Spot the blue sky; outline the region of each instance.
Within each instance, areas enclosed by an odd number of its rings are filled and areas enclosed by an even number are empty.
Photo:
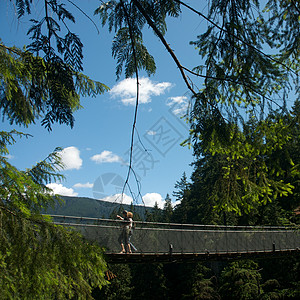
[[[66,181],[53,183],[51,187],[56,193],[116,201],[114,195],[120,193],[123,182],[127,175],[129,154],[136,90],[136,79],[127,79],[123,76],[116,82],[115,69],[116,64],[111,55],[111,45],[113,34],[109,34],[107,27],[102,28],[93,13],[99,1],[91,0],[87,1],[75,1],[98,24],[100,35],[94,26],[87,18],[71,7],[77,20],[72,30],[80,36],[84,45],[84,73],[93,79],[102,82],[111,88],[110,92],[100,95],[95,98],[82,98],[83,108],[75,113],[75,125],[73,129],[63,125],[55,125],[50,133],[38,124],[24,128],[12,127],[5,121],[1,123],[1,130],[9,130],[13,128],[31,134],[31,138],[18,140],[16,144],[10,148],[10,162],[20,169],[28,168],[45,157],[57,147],[63,147],[62,157],[67,169],[61,172],[66,176]],[[141,194],[146,205],[153,205],[156,201],[162,207],[166,193],[173,194],[175,181],[179,181],[184,171],[190,177],[192,169],[190,165],[193,159],[192,150],[179,144],[188,137],[189,127],[181,117],[186,111],[190,98],[189,94],[172,59],[151,31],[145,31],[144,36],[145,44],[156,60],[157,73],[149,78],[141,71],[140,76],[140,101],[136,127],[139,135],[135,137],[133,157],[133,166],[141,185]],[[205,24],[201,19],[189,15],[185,12],[180,18],[170,20],[166,39],[184,66],[191,68],[201,60],[193,48],[188,42],[194,40]],[[21,47],[28,42],[25,35],[29,24],[26,18],[18,22],[9,1],[0,1],[0,38],[9,46],[15,45]],[[133,176],[131,174],[130,186],[133,194],[137,195],[138,189]],[[127,188],[123,203],[131,203],[132,196]],[[134,201],[135,205],[142,202],[139,199]],[[193,1],[196,6],[200,6],[199,1]],[[202,10],[204,7],[197,7]]]

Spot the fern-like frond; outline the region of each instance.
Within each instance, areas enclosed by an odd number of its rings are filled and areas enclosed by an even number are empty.
[[[115,30],[116,34],[113,41],[112,48],[112,54],[115,59],[117,59],[116,74],[117,78],[119,78],[124,68],[125,77],[131,77],[135,72],[135,63],[137,68],[145,70],[150,75],[155,73],[156,68],[154,59],[149,53],[145,45],[143,44],[142,31],[147,22],[147,20],[135,4],[135,1],[117,1],[113,0],[102,4],[93,12],[100,17],[102,25],[108,24],[109,31]],[[141,5],[160,33],[164,35],[167,29],[165,18],[169,15],[175,17],[179,16],[180,12],[180,6],[177,2],[172,0],[158,1],[146,0],[148,1],[139,1],[139,5]],[[133,56],[133,47],[137,53],[135,59]]]
[[[46,59],[35,56],[28,51],[21,51],[20,49],[7,47],[3,44],[0,44],[0,112],[3,117],[7,117],[10,123],[27,126],[35,122],[38,118],[42,118],[42,125],[50,130],[53,123],[65,124],[72,127],[74,124],[74,118],[73,113],[81,107],[80,100],[80,95],[94,95],[102,93],[108,90],[105,85],[94,81],[82,74],[77,72],[60,58],[54,54]],[[79,67],[81,54],[73,36],[72,40],[74,51],[79,51],[79,57],[73,56],[71,61]]]
[[[4,131],[0,131],[0,155],[7,155],[9,152],[7,146],[9,146],[15,144],[16,142],[15,136],[17,136],[21,138],[23,137],[27,138],[32,135],[16,131],[17,130],[13,130],[9,132]]]

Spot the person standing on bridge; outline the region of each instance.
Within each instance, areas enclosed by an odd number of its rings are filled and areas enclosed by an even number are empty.
[[[128,218],[128,213],[125,209],[122,213],[123,216],[121,216],[117,215],[117,218],[123,221],[122,227],[122,231],[120,235],[118,240],[121,246],[121,250],[122,249],[120,253],[128,253],[126,252],[132,253],[129,241],[129,236],[131,228],[131,223],[129,219]]]
[[[132,212],[128,212],[127,215],[127,217],[130,223],[130,228],[128,241],[129,243],[130,250],[133,250],[134,252],[137,251],[136,247],[134,246],[130,240],[133,234],[133,214]]]

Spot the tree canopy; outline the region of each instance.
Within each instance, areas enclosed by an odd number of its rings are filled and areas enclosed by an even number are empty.
[[[143,31],[151,29],[170,55],[191,95],[191,109],[185,116],[190,125],[190,135],[183,144],[193,147],[197,166],[193,180],[201,185],[214,177],[213,190],[205,190],[209,204],[205,208],[238,213],[249,212],[283,196],[291,196],[296,190],[297,177],[299,173],[299,157],[291,153],[299,147],[299,44],[300,5],[297,1],[289,0],[250,1],[214,0],[203,3],[198,1],[189,5],[187,1],[173,0],[112,0],[105,2],[101,1],[95,12],[101,24],[115,34],[112,44],[112,55],[117,61],[116,78],[124,73],[127,78],[135,75],[139,92],[139,71],[145,71],[149,76],[156,71],[155,58],[148,50],[143,39]],[[26,138],[26,134],[13,130],[9,132],[0,131],[0,161],[1,165],[0,182],[0,220],[3,225],[1,232],[0,254],[1,286],[7,287],[3,292],[6,297],[23,298],[25,292],[28,299],[43,294],[62,299],[64,295],[90,297],[91,286],[100,286],[105,283],[103,272],[105,266],[99,248],[85,244],[79,236],[67,230],[55,226],[39,213],[42,208],[50,204],[54,198],[46,186],[51,180],[62,178],[57,172],[61,164],[56,150],[43,161],[28,170],[20,171],[10,164],[5,156],[8,152],[7,145],[15,143],[17,136]],[[68,24],[76,22],[74,16],[66,7],[66,2],[73,3],[74,8],[81,9],[70,0],[46,0],[37,4],[43,8],[39,16],[32,16],[33,0],[10,0],[15,6],[19,18],[29,15],[32,22],[27,34],[31,42],[22,49],[18,47],[9,47],[0,41],[0,113],[13,125],[27,126],[40,120],[45,129],[51,130],[53,123],[65,124],[72,127],[74,123],[74,111],[81,107],[80,96],[100,94],[108,90],[107,86],[83,74],[83,45],[76,33],[70,31]],[[199,60],[191,67],[186,67],[166,39],[168,19],[188,13],[194,14],[208,24],[200,28],[191,44],[199,55]],[[199,196],[187,187],[186,177],[178,185],[177,197],[181,195],[198,203]],[[136,108],[132,130],[134,137],[139,99],[137,95]],[[44,268],[35,268],[37,262],[45,262]],[[290,102],[296,102],[291,116],[289,111],[291,107]],[[15,278],[22,279],[22,284],[17,284]],[[130,160],[129,173],[133,169]],[[26,276],[34,281],[25,280]]]
[[[158,38],[170,55],[178,69],[187,88],[191,94],[191,111],[185,115],[191,126],[191,134],[183,144],[193,146],[196,159],[206,154],[226,156],[223,162],[223,181],[229,179],[228,184],[219,183],[219,191],[215,194],[216,208],[236,212],[249,211],[256,205],[262,205],[272,200],[268,195],[280,193],[286,195],[293,192],[293,187],[290,183],[274,177],[270,178],[270,173],[281,171],[266,166],[262,159],[257,161],[257,157],[271,157],[274,150],[284,148],[290,138],[288,131],[289,125],[281,119],[271,120],[269,114],[275,110],[284,114],[290,107],[289,103],[298,99],[299,45],[299,6],[297,2],[288,0],[280,1],[232,1],[214,0],[204,4],[187,4],[186,1],[173,0],[155,1],[121,0],[102,3],[95,11],[103,25],[108,25],[108,30],[116,32],[112,45],[112,56],[117,59],[117,77],[123,69],[126,77],[136,75],[138,91],[138,71],[144,69],[151,75],[155,70],[154,60],[143,44],[142,33],[147,25]],[[194,14],[207,22],[207,26],[202,26],[191,44],[199,55],[199,61],[189,68],[184,65],[166,39],[168,17],[177,17],[186,13]],[[241,181],[246,194],[240,197],[237,190]],[[290,163],[294,168],[294,174],[299,171],[298,164],[290,159]],[[260,168],[250,176],[248,171],[251,166]]]
[[[0,131],[0,245],[1,299],[61,299],[77,297],[81,299],[92,299],[91,295],[93,287],[101,287],[106,284],[105,275],[106,265],[103,255],[103,250],[98,246],[87,243],[81,235],[69,229],[54,225],[49,217],[41,215],[42,210],[53,204],[56,198],[47,186],[49,182],[63,179],[59,172],[63,167],[59,153],[61,149],[57,148],[44,159],[30,168],[22,171],[10,164],[7,157],[9,153],[8,147],[16,143],[18,138],[27,138],[29,135],[13,129],[9,132]],[[75,21],[71,14],[55,1],[45,1],[46,15],[40,22],[32,19],[33,25],[27,33],[32,35],[32,43],[23,49],[7,46],[0,41],[0,114],[12,124],[26,127],[40,119],[44,127],[51,131],[53,123],[65,124],[73,128],[74,120],[73,112],[80,108],[80,96],[89,95],[94,96],[109,89],[103,84],[92,80],[82,73],[80,40],[69,31],[65,37],[59,37],[60,25],[55,21],[54,16],[64,25],[66,20]],[[30,8],[32,1],[15,1],[19,17],[31,13]],[[55,36],[56,48],[52,47],[52,40]],[[47,14],[51,8],[51,17]],[[47,33],[43,34],[44,26]]]
[[[275,147],[282,147],[287,143],[288,137],[284,132],[287,125],[280,121],[271,124],[267,116],[271,110],[279,110],[283,112],[290,108],[289,102],[298,99],[299,43],[299,6],[297,2],[288,0],[278,1],[230,1],[212,0],[204,7],[200,3],[188,5],[185,1],[173,0],[156,1],[152,0],[115,0],[100,3],[95,9],[95,14],[100,20],[100,24],[115,34],[112,44],[112,55],[117,61],[116,75],[119,79],[123,71],[126,77],[136,76],[138,90],[139,83],[139,71],[144,70],[150,75],[156,71],[155,59],[148,50],[143,40],[143,32],[149,28],[155,34],[171,56],[191,94],[191,111],[185,115],[191,126],[191,133],[184,144],[193,146],[196,158],[209,151],[212,155],[230,153],[225,169],[231,170],[232,159],[248,156],[248,162],[253,159],[249,153],[254,153],[264,156]],[[32,26],[27,31],[31,41],[24,53],[14,49],[9,49],[2,44],[3,55],[14,61],[14,79],[3,75],[1,106],[2,114],[9,116],[11,122],[28,124],[37,116],[43,115],[42,123],[50,130],[53,122],[65,123],[72,126],[74,122],[72,111],[80,107],[78,95],[102,93],[107,87],[101,83],[92,81],[82,74],[82,44],[79,37],[69,29],[67,22],[75,22],[74,16],[66,7],[64,1],[47,1],[43,4],[45,13],[38,19],[31,19]],[[166,38],[168,19],[172,17],[177,18],[182,14],[194,14],[201,20],[205,20],[207,25],[199,28],[194,40],[189,43],[199,55],[199,59],[194,66],[186,67],[180,60]],[[291,193],[292,187],[288,184],[275,181],[268,188],[269,180],[266,169],[262,166],[258,177],[246,178],[245,172],[238,172],[234,181],[245,179],[248,185],[247,190],[252,186],[246,202],[250,211],[253,203],[263,204],[269,200],[267,195],[280,189],[283,193]],[[230,197],[233,201],[218,198],[219,208],[240,212],[243,200],[232,196],[235,192],[235,184],[231,187]],[[244,143],[245,138],[242,128],[252,122],[260,126],[255,133],[262,143]],[[18,18],[31,13],[32,1],[16,0]],[[26,109],[18,113],[10,98],[13,93],[19,95],[18,103],[22,104]],[[29,71],[21,79],[26,81],[22,85],[17,77],[24,67]],[[136,116],[135,112],[132,134],[134,137],[135,132]]]

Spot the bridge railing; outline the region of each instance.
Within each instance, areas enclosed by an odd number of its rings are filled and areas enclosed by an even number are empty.
[[[136,247],[139,253],[180,253],[184,254],[201,253],[233,253],[282,251],[300,249],[300,233],[299,228],[294,227],[248,226],[227,226],[186,224],[164,223],[140,222],[135,222],[135,226],[131,240],[132,244]],[[122,221],[117,220],[105,219],[87,218],[64,216],[52,216],[55,223],[73,228],[81,233],[89,240],[97,242],[100,246],[105,247],[108,253],[115,253],[120,252],[121,248],[118,239],[122,231]]]

